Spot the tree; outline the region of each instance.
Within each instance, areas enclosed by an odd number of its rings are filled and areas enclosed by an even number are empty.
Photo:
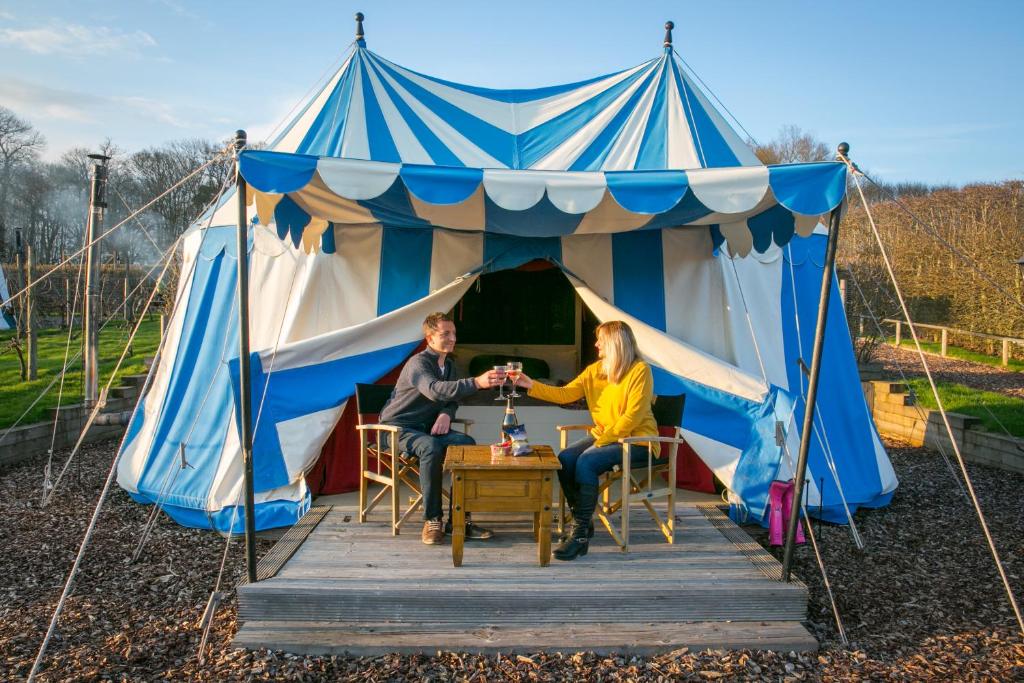
[[[829,148],[824,142],[815,138],[811,133],[802,131],[797,125],[782,126],[776,139],[764,145],[755,146],[754,151],[761,162],[767,165],[776,164],[823,161],[833,158]]]
[[[145,149],[130,156],[126,163],[126,171],[134,181],[137,196],[147,201],[159,195],[200,166],[215,156],[221,148],[207,140],[189,139],[170,142],[161,147]],[[163,222],[158,240],[163,247],[169,244],[196,219],[209,202],[217,195],[232,169],[229,163],[214,163],[153,205],[151,212],[162,218]]]
[[[15,178],[15,170],[18,166],[35,160],[45,145],[45,138],[27,121],[20,118],[9,109],[0,105],[0,254],[6,249],[6,228],[8,220],[10,191]]]

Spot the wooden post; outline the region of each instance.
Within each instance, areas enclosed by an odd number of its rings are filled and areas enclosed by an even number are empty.
[[[1009,364],[1010,356],[1010,343],[1009,339],[1004,338],[1002,341],[1002,347],[1001,362],[1002,366],[1006,366]]]
[[[37,338],[34,321],[35,309],[35,295],[32,288],[33,280],[32,268],[33,264],[32,257],[32,249],[30,245],[25,246],[25,281],[26,285],[25,300],[25,321],[24,325],[27,361],[26,366],[26,379],[31,381],[37,379]]]
[[[123,316],[126,323],[131,320],[129,295],[130,291],[130,263],[127,250],[124,257],[125,269],[123,288],[124,315]]]
[[[895,326],[895,339],[894,346],[899,347],[901,343],[902,325],[901,321],[896,321]]]
[[[64,290],[64,326],[69,328],[73,326],[73,312],[71,309],[71,303],[69,277],[65,265]],[[62,256],[62,262],[65,260]]]
[[[948,342],[948,328],[943,327],[941,330],[941,349],[940,354],[943,358],[947,356]]]
[[[98,399],[98,319],[101,314],[100,309],[101,291],[98,244],[95,239],[101,234],[106,205],[105,196],[107,173],[106,163],[110,158],[101,154],[89,154],[92,164],[90,176],[90,196],[89,219],[87,225],[86,244],[85,291],[83,321],[83,384],[84,404],[87,409],[91,409]]]

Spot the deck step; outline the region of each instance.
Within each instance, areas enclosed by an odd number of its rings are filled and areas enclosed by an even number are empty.
[[[750,585],[748,578],[703,578],[687,575],[674,579],[646,580],[643,586],[610,586],[583,580],[532,586],[519,581],[465,584],[436,582],[432,589],[426,580],[411,584],[381,576],[377,588],[367,587],[363,581],[282,581],[271,587],[240,586],[238,615],[241,620],[335,621],[349,623],[372,623],[380,621],[463,623],[468,607],[479,621],[498,625],[643,623],[651,620],[710,621],[788,621],[806,618],[806,595],[790,589],[786,584]]]
[[[522,654],[591,651],[602,654],[652,655],[686,647],[692,650],[715,649],[750,649],[806,652],[817,651],[818,643],[798,621],[630,623],[622,629],[610,628],[606,625],[529,625],[518,627],[483,625],[479,622],[455,624],[421,623],[414,626],[383,623],[355,625],[330,622],[249,621],[242,625],[233,642],[234,647],[280,650],[299,654],[373,656],[391,653],[410,654],[435,654],[438,650],[487,654]]]

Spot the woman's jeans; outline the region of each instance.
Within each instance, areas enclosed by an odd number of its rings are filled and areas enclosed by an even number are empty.
[[[568,446],[557,455],[562,469],[557,473],[563,491],[569,491],[568,500],[575,500],[575,486],[580,485],[598,485],[600,475],[611,470],[617,465],[621,465],[623,449],[621,444],[617,443],[599,447],[593,447],[595,439],[590,435]],[[648,450],[645,444],[630,444],[630,466],[641,466],[647,463]]]

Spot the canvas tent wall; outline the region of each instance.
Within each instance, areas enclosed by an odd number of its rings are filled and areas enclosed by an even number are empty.
[[[838,206],[845,190],[845,168],[840,163],[763,167],[680,67],[671,52],[637,67],[583,82],[533,90],[490,90],[443,81],[392,64],[360,46],[267,150],[242,152],[239,167],[249,184],[251,340],[258,529],[293,523],[310,502],[303,474],[312,466],[358,381],[375,381],[401,362],[420,340],[419,323],[427,312],[451,308],[479,275],[544,257],[561,268],[598,319],[621,318],[634,324],[644,356],[655,366],[657,393],[688,393],[683,428],[694,449],[728,487],[737,508],[761,519],[770,480],[789,476],[786,450],[775,441],[781,427],[795,457],[804,387],[797,360],[809,358],[821,272],[823,239],[812,234],[821,216]],[[153,382],[128,432],[118,473],[119,483],[140,502],[160,502],[177,521],[191,526],[240,529],[241,460],[234,404],[238,369],[234,225],[235,198],[228,197],[186,237],[178,304]],[[851,508],[886,504],[896,479],[864,405],[841,306],[831,307],[819,409],[822,421],[811,448],[809,501],[831,519],[844,520],[839,492]]]
[[[16,328],[16,322],[12,312],[5,308],[0,310],[0,331],[14,329]],[[0,301],[5,301],[10,298],[10,293],[8,287],[6,278],[2,268],[0,268]]]

